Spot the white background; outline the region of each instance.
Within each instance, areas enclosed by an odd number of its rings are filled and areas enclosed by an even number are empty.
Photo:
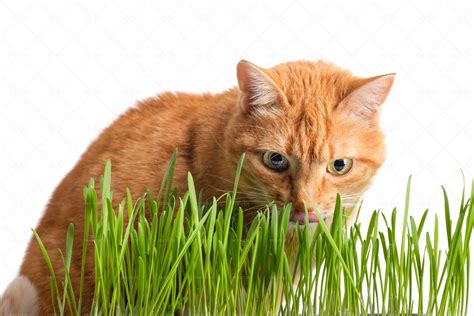
[[[382,123],[387,134],[388,158],[365,200],[365,210],[380,209],[390,211],[393,206],[402,206],[406,180],[413,174],[412,214],[417,217],[426,207],[439,214],[443,226],[441,185],[445,185],[453,201],[459,200],[463,181],[460,170],[464,171],[469,186],[473,175],[472,30],[472,10],[467,1],[375,1],[371,2],[269,1],[265,3],[209,1],[169,1],[141,3],[136,1],[105,3],[98,1],[39,1],[35,3],[0,0],[0,202],[0,293],[17,273],[26,245],[52,191],[100,131],[137,100],[168,90],[181,90],[193,92],[221,91],[236,84],[235,65],[242,58],[264,67],[295,59],[328,60],[361,76],[372,76],[390,72],[397,72],[396,82],[383,110]]]

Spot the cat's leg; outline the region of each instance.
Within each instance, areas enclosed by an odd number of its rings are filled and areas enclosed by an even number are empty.
[[[26,276],[17,276],[9,285],[2,296],[0,298],[0,316],[15,315],[38,315],[38,294],[36,289]]]

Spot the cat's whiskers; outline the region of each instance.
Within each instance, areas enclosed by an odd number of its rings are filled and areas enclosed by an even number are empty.
[[[241,176],[238,186],[237,195],[245,195],[250,198],[264,198],[264,202],[267,203],[275,198],[276,192],[268,192],[268,186],[263,185],[260,181],[256,180],[259,178],[251,171],[246,169],[242,169]],[[209,187],[219,192],[226,193],[231,192],[235,182],[215,174],[208,174],[208,176],[221,180],[225,183],[229,184],[229,189],[224,189],[216,187],[212,185],[208,184]],[[255,202],[256,199],[250,199],[250,202]]]
[[[212,177],[221,180],[230,184],[231,185],[232,185],[228,190],[222,189],[218,189],[227,192],[232,192],[233,184],[234,186],[234,181],[231,181],[222,177],[212,174],[210,174],[208,175]],[[249,189],[255,189],[255,186],[250,185],[246,184],[242,181],[240,181],[238,187],[236,188]],[[213,188],[217,189],[217,188],[209,184],[208,186]],[[239,192],[238,190],[237,192]]]
[[[230,181],[230,180],[220,176],[213,174],[207,174],[207,176],[215,178],[225,182],[231,184],[231,187],[233,187],[234,183],[234,181]]]
[[[240,190],[242,191],[237,190],[237,196],[239,199],[239,196],[252,196],[259,197],[272,198],[272,195],[269,194],[265,192],[263,192],[252,190],[253,191],[247,190]],[[218,192],[220,192],[224,194],[227,193],[231,193],[231,191],[213,186],[214,185],[209,185],[207,186]],[[254,189],[254,187],[250,187],[253,189]]]
[[[235,182],[217,175],[213,174],[208,174],[208,176],[218,179],[230,184],[231,186],[232,189]],[[251,185],[245,184],[244,179],[241,179],[241,181],[239,181],[238,187],[246,188],[250,188],[254,189],[255,187]],[[229,192],[233,190],[231,189],[230,189]]]
[[[264,192],[250,191],[243,191],[239,192],[238,190],[237,195],[236,202],[239,204],[245,204],[249,203],[253,205],[256,204],[258,205],[256,206],[265,205],[272,201],[273,197],[269,195]],[[223,189],[215,187],[216,186],[208,185],[217,192],[220,192],[224,194],[231,193],[227,190]]]
[[[348,199],[341,199],[342,204],[343,203],[347,202],[354,203],[358,202],[358,199],[350,198],[346,198]]]
[[[351,202],[356,203],[361,200],[362,196],[359,194],[350,194],[342,196],[341,197],[341,202]]]
[[[244,212],[251,212],[252,210],[256,210],[263,209],[267,207],[267,204],[265,203],[262,203],[258,204],[254,204],[253,206],[244,208]]]
[[[277,195],[277,190],[275,189],[264,185],[257,180],[258,178],[259,177],[252,172],[253,171],[245,170],[247,176],[245,177],[243,177],[242,182],[247,181],[251,182],[251,184],[259,189],[261,190],[259,191],[266,192],[268,194]],[[267,192],[267,191],[267,189],[271,189],[273,191],[271,192]]]
[[[236,200],[241,201],[248,201],[256,203],[263,203],[268,204],[272,202],[272,197],[270,196],[265,196],[255,193],[251,194],[246,194],[248,195],[241,194],[239,197],[238,195]]]
[[[260,212],[266,209],[266,205],[257,205],[257,206],[247,209],[244,210],[243,215],[244,220],[251,219],[252,219]]]
[[[341,194],[341,197],[360,197],[363,195],[359,193],[349,193],[347,194]]]
[[[237,200],[247,200],[252,201],[255,203],[259,203],[259,202],[267,204],[271,203],[274,199],[273,196],[265,194],[261,194],[260,192],[243,192],[239,195],[237,195]]]

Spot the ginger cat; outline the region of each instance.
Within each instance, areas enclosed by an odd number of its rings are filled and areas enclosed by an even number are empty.
[[[225,191],[231,191],[237,162],[242,153],[247,153],[239,184],[240,202],[247,210],[246,216],[250,219],[259,208],[271,201],[281,204],[290,202],[294,205],[291,221],[303,222],[307,191],[329,223],[337,191],[341,194],[344,206],[356,206],[385,157],[384,137],[378,123],[381,106],[390,91],[395,75],[390,74],[369,78],[360,78],[327,62],[291,62],[264,69],[243,60],[237,64],[238,87],[216,94],[165,93],[141,102],[121,116],[94,141],[78,162],[56,189],[39,224],[37,230],[50,254],[59,277],[63,275],[62,264],[58,248],[64,252],[67,225],[72,222],[75,226],[75,240],[71,272],[74,287],[78,288],[81,259],[84,215],[83,188],[91,178],[98,179],[102,173],[106,159],[111,159],[113,167],[114,204],[122,199],[126,188],[130,188],[136,198],[148,188],[158,189],[168,161],[176,147],[179,151],[173,184],[183,193],[187,188],[186,174],[191,171],[198,189],[202,190],[204,197],[219,196]],[[0,302],[0,314],[15,313],[52,314],[49,273],[36,241],[32,239],[20,271],[20,276],[12,282]],[[83,306],[90,306],[94,288],[93,247],[89,247]],[[309,208],[309,222],[318,222],[313,210]]]

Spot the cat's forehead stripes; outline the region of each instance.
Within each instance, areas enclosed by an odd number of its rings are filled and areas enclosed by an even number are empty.
[[[284,95],[287,103],[280,106],[284,109],[286,142],[285,151],[310,163],[314,161],[321,161],[327,159],[327,139],[331,124],[333,112],[337,105],[352,89],[354,82],[354,78],[348,71],[342,70],[330,64],[324,63],[297,62],[279,65],[267,71],[269,75]]]
[[[323,118],[311,116],[304,112],[300,112],[297,117],[288,120],[288,135],[286,141],[286,146],[285,148],[288,153],[310,163],[315,161],[324,159],[324,149],[327,143],[327,128],[328,122],[324,122]]]

